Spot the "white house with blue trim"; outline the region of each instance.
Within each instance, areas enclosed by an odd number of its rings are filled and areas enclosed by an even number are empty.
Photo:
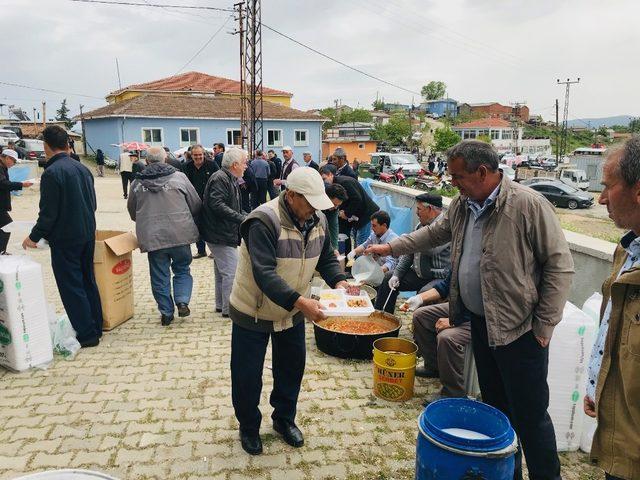
[[[224,96],[153,93],[146,93],[133,98],[117,102],[84,114],[84,130],[89,152],[100,149],[110,158],[117,159],[119,155],[117,144],[133,141],[143,142],[151,146],[165,146],[172,151],[198,143],[210,148],[215,143],[223,143],[228,146],[241,144],[240,125],[241,102],[239,98]],[[302,153],[309,150],[317,161],[321,158],[322,141],[322,124],[326,119],[317,114],[300,111],[281,104],[263,101],[263,150],[273,149],[281,157],[280,149],[287,144],[293,148],[295,160],[302,161]]]

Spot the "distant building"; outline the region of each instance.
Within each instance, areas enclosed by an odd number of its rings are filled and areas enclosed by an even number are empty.
[[[365,140],[369,140],[371,132],[374,128],[374,124],[367,122],[351,122],[347,123],[336,125],[331,129],[327,131],[326,137],[329,138],[331,132],[331,136],[336,137],[341,137]]]
[[[166,146],[172,151],[198,143],[210,148],[215,141],[229,145],[241,146],[240,116],[241,108],[240,99],[232,97],[173,95],[144,93],[138,96],[102,107],[84,114],[85,133],[88,145],[92,150],[102,149],[110,158],[118,158],[118,144],[130,141],[138,141],[153,146]],[[277,103],[264,102],[263,148],[277,150],[286,145],[292,145],[296,159],[301,161],[303,151],[310,150],[317,159],[321,151],[321,127],[326,118],[287,107]]]
[[[519,107],[502,105],[496,102],[491,102],[487,103],[463,103],[458,106],[458,115],[470,115],[479,114],[484,117],[497,118],[501,118],[505,120],[509,120],[513,117],[525,122],[529,121],[529,108],[525,105]]]
[[[346,151],[348,161],[353,164],[355,160],[360,163],[369,161],[369,155],[376,152],[378,142],[368,139],[370,138],[360,140],[346,137],[337,137],[333,138],[326,138],[322,143],[322,160],[326,160],[328,156],[332,154],[338,146]]]
[[[520,127],[513,129],[511,123],[500,118],[485,118],[457,125],[451,128],[464,140],[473,139],[483,136],[491,138],[491,143],[499,153],[512,153],[534,155],[541,154],[546,155],[551,154],[551,146],[550,139],[546,138],[536,139],[529,139],[523,138],[523,129]]]
[[[430,100],[425,101],[420,105],[420,109],[426,112],[427,114],[436,115],[439,117],[456,117],[458,112],[458,103],[456,100],[449,98],[444,99]]]
[[[407,112],[411,111],[414,108],[410,105],[397,103],[384,103],[384,110],[390,112],[404,111]]]
[[[378,125],[385,125],[389,122],[390,116],[390,115],[385,112],[381,111],[371,111],[370,113],[373,119],[373,122]]]
[[[109,104],[116,103],[134,98],[145,93],[175,95],[206,96],[240,98],[240,82],[230,79],[214,76],[199,72],[188,72],[186,73],[144,83],[130,85],[110,93],[105,98]],[[288,107],[291,105],[292,93],[274,89],[267,87],[263,87],[263,100],[274,103],[278,103]]]

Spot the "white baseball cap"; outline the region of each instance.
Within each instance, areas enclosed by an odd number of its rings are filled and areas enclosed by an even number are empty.
[[[8,156],[11,157],[17,162],[19,159],[18,153],[15,150],[6,148],[2,151],[2,155]]]
[[[317,210],[326,210],[334,207],[333,203],[325,192],[325,185],[320,175],[315,169],[309,168],[296,168],[287,176],[287,189],[303,195],[310,205]]]
[[[282,147],[282,151],[293,151],[293,149],[291,147],[287,145],[287,146]]]

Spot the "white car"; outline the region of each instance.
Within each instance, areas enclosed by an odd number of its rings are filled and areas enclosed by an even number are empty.
[[[500,162],[499,166],[499,170],[501,170],[505,176],[506,175],[510,180],[514,181],[516,176],[516,173],[514,169],[507,165]]]
[[[9,142],[16,142],[20,139],[19,138],[16,133],[11,130],[1,129],[0,130],[0,147],[7,147]]]

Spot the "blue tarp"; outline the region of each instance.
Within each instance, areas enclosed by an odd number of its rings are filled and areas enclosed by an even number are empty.
[[[15,182],[23,182],[36,176],[33,173],[33,168],[29,165],[15,165],[8,170],[9,180]],[[21,191],[12,191],[11,194],[16,195],[21,195]]]
[[[387,195],[376,195],[371,188],[372,180],[370,179],[362,179],[360,182],[367,193],[378,205],[383,210],[390,214],[391,220],[391,228],[396,234],[401,235],[413,231],[417,220],[413,218],[412,210],[407,207],[398,207],[394,205],[391,197]]]

